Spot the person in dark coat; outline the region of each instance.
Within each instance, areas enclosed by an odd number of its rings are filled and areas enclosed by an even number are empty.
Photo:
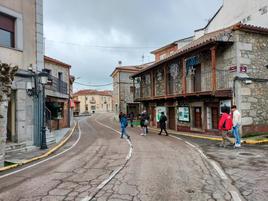
[[[129,115],[129,116],[131,127],[133,127],[133,123],[134,117],[135,116],[133,112],[132,111]]]
[[[167,137],[168,135],[168,134],[166,130],[166,124],[167,118],[165,114],[163,113],[165,112],[161,112],[161,114],[159,122],[161,131],[160,131],[159,135],[161,135],[163,130],[165,131]]]

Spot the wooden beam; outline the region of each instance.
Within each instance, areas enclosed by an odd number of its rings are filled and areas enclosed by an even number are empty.
[[[155,90],[154,92],[155,87],[154,84],[155,86],[154,80],[153,71],[152,69],[150,73],[151,81],[151,97],[154,97],[155,95]]]
[[[187,86],[186,85],[186,59],[184,58],[182,58],[182,93],[185,97],[186,93],[187,90],[186,89]]]
[[[167,96],[168,94],[168,87],[167,80],[168,82],[167,77],[167,63],[165,63],[164,66],[164,86],[165,90],[164,95]]]
[[[215,92],[217,88],[216,75],[216,46],[215,46],[210,49],[211,53],[211,59],[212,71],[212,75],[211,84],[213,93],[215,93]]]

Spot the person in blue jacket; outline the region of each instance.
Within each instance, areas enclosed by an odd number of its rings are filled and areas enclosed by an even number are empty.
[[[128,123],[127,116],[124,114],[123,113],[120,120],[121,130],[121,137],[122,139],[125,134],[128,139],[131,137],[127,134],[126,129],[127,125],[128,127]]]

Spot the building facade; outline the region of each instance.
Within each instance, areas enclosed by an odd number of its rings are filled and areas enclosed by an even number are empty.
[[[224,29],[206,34],[178,50],[170,56],[157,62],[132,76],[135,81],[135,101],[141,102],[146,109],[152,114],[151,120],[151,124],[157,126],[158,115],[162,110],[168,115],[168,127],[175,130],[184,131],[209,132],[217,133],[217,127],[220,114],[220,108],[225,105],[230,106],[233,104],[237,105],[242,114],[242,130],[243,134],[259,132],[263,132],[268,130],[268,109],[264,105],[268,103],[267,99],[268,51],[267,43],[268,39],[268,29],[239,23]]]
[[[45,70],[49,75],[49,84],[46,85],[45,96],[46,94],[46,120],[47,126],[50,131],[57,130],[64,128],[70,127],[72,117],[71,108],[70,109],[71,103],[71,89],[70,84],[71,78],[70,73],[71,65],[62,62],[53,58],[45,56],[44,60],[45,62]]]
[[[37,97],[32,97],[27,94],[27,83],[32,82],[34,77],[34,72],[40,72],[44,68],[43,53],[43,4],[42,0],[0,0],[0,60],[4,63],[14,66],[18,66],[19,69],[15,77],[12,87],[12,94],[8,106],[7,139],[7,146],[13,143],[27,145],[38,145],[40,142],[40,118],[35,118],[35,115],[41,115],[37,107],[41,102],[41,96]]]
[[[111,91],[107,91],[87,90],[81,90],[73,94],[74,100],[75,105],[76,103],[75,110],[75,115],[79,115],[96,113],[103,112],[111,112],[112,110],[112,93]]]
[[[195,39],[208,33],[213,32],[240,22],[246,24],[263,27],[268,27],[268,0],[235,0],[237,1],[229,0],[223,0],[223,4],[215,14],[204,28],[199,29],[195,31]]]
[[[113,79],[113,110],[115,114],[115,117],[118,117],[119,113],[122,112],[126,114],[132,112],[136,115],[138,115],[140,110],[139,105],[138,103],[135,103],[133,99],[134,95],[133,81],[129,77],[134,73],[138,72],[141,68],[140,66],[118,66],[120,67],[116,67],[111,76]]]

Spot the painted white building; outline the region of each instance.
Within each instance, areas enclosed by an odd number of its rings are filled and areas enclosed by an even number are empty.
[[[34,87],[34,81],[33,72],[40,72],[44,67],[43,38],[43,0],[0,0],[0,58],[1,62],[9,64],[12,66],[18,66],[19,69],[15,77],[12,87],[12,92],[8,106],[8,111],[7,134],[5,142],[7,142],[6,150],[11,149],[19,145],[24,146],[40,145],[40,108],[36,107],[41,105],[41,96],[37,97],[29,95],[29,88],[27,88],[31,82]],[[39,114],[38,118],[35,114]]]
[[[213,17],[208,23],[205,27],[195,31],[195,39],[199,38],[205,34],[228,27],[240,22],[246,24],[263,27],[268,27],[268,0],[223,0],[223,4]]]

